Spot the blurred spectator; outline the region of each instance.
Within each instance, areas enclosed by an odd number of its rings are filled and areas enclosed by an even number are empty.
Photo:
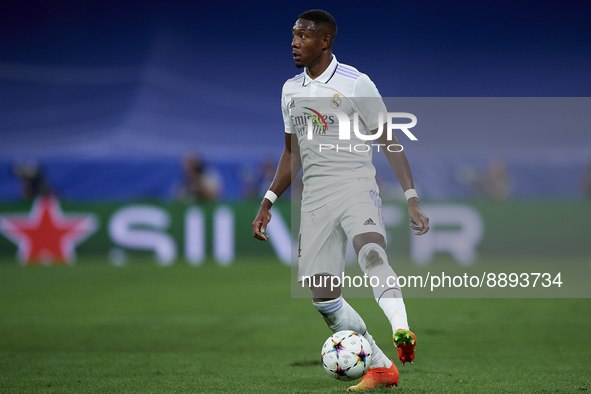
[[[505,163],[500,160],[495,160],[490,163],[482,179],[482,188],[487,196],[495,200],[507,200],[510,196],[510,186],[508,169]]]
[[[195,155],[187,155],[183,160],[184,182],[181,187],[177,190],[176,196],[178,200],[195,202],[198,201],[210,201],[217,200],[220,196],[220,184],[219,177],[212,171],[208,171],[199,157]]]
[[[13,167],[13,172],[16,177],[19,178],[21,186],[21,197],[26,200],[31,200],[38,196],[49,195],[52,191],[50,186],[39,163],[33,161],[28,162],[16,163]]]
[[[456,172],[456,179],[461,183],[469,187],[473,196],[480,197],[487,197],[499,201],[506,200],[510,197],[511,191],[509,172],[505,163],[501,160],[497,159],[492,161],[487,167],[485,171],[479,171],[472,168],[462,168]]]
[[[240,177],[242,184],[243,195],[247,198],[254,198],[259,199],[266,193],[275,175],[276,163],[272,159],[268,159],[259,165],[254,166],[252,165],[246,165],[241,167],[240,172]]]

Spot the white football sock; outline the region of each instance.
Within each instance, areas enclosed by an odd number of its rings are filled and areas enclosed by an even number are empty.
[[[390,367],[392,363],[381,350],[367,331],[365,323],[358,313],[340,296],[333,300],[318,302],[313,302],[313,304],[323,317],[330,329],[334,332],[345,330],[352,330],[364,336],[370,344],[372,349],[372,355],[371,368]]]
[[[397,331],[398,329],[402,329],[409,330],[409,328],[405,306],[404,302],[402,298],[383,298],[377,300],[379,305],[383,310],[386,315],[392,326],[393,332]]]
[[[397,277],[394,271],[389,264],[386,253],[382,247],[374,243],[370,243],[363,246],[360,250],[358,256],[358,261],[363,272],[369,277],[375,277],[379,279],[376,286],[372,288],[376,300],[390,322],[392,326],[393,331],[400,329],[409,329],[406,311],[400,288],[397,283]]]

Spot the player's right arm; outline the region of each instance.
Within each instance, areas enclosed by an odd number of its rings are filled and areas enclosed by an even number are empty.
[[[295,134],[285,133],[285,145],[284,150],[278,164],[275,175],[269,189],[279,197],[290,185],[302,166],[299,150],[299,146],[297,142]],[[271,219],[271,214],[270,210],[272,206],[272,202],[265,197],[261,203],[257,216],[252,224],[253,236],[257,239],[264,241],[268,239],[268,235],[264,234],[267,226]]]

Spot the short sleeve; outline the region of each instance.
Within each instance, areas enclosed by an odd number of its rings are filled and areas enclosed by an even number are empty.
[[[354,91],[355,102],[362,120],[367,126],[369,130],[373,130],[381,126],[379,123],[379,113],[383,114],[383,120],[382,124],[385,123],[387,109],[379,92],[375,85],[367,75],[362,74],[356,83]]]
[[[295,134],[295,130],[291,121],[290,114],[288,106],[289,106],[288,99],[285,95],[284,90],[282,91],[281,106],[284,125],[285,133],[291,134]]]

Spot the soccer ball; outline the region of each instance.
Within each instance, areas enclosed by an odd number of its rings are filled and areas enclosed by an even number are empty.
[[[357,379],[361,377],[369,370],[371,361],[372,353],[370,344],[363,336],[353,331],[347,330],[343,330],[331,335],[325,342],[322,348],[321,355],[323,366],[327,373],[335,379],[347,381]]]

